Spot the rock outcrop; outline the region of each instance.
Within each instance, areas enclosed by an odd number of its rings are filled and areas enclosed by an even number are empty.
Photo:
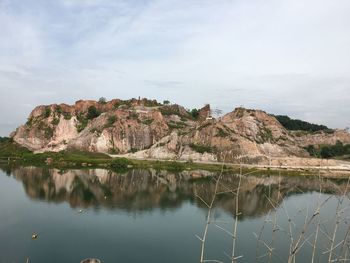
[[[334,144],[339,140],[344,143],[350,143],[350,134],[346,131],[336,130],[332,132],[309,133],[303,132],[293,132],[284,128],[275,117],[263,111],[238,108],[218,119],[212,118],[210,114],[210,105],[203,107],[196,118],[192,116],[190,112],[180,105],[163,105],[154,100],[140,99],[123,100],[116,99],[109,101],[79,100],[74,105],[56,104],[36,107],[29,116],[27,123],[19,127],[11,136],[15,142],[35,152],[56,151],[75,149],[86,151],[125,155],[130,157],[158,159],[187,160],[211,162],[219,161],[264,164],[271,162],[271,158],[301,158],[310,157],[308,152],[303,148],[311,144]]]

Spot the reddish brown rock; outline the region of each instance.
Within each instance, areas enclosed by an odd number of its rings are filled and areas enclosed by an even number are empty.
[[[16,142],[34,151],[59,151],[72,148],[87,151],[120,154],[143,158],[175,159],[199,161],[218,161],[237,162],[266,163],[271,162],[271,158],[304,157],[310,156],[303,148],[310,144],[335,144],[338,139],[344,143],[350,143],[350,133],[338,130],[333,133],[301,133],[288,131],[280,124],[276,118],[263,111],[238,108],[224,116],[218,121],[210,117],[210,104],[200,109],[198,120],[194,120],[189,112],[183,107],[179,105],[163,105],[154,100],[140,99],[127,100],[116,99],[109,101],[78,100],[74,105],[60,104],[44,105],[36,107],[31,113],[26,124],[21,126],[11,135]],[[98,111],[95,117],[87,115],[88,110],[93,105]]]
[[[211,109],[209,104],[206,104],[204,107],[199,110],[198,120],[199,119],[201,121],[206,120],[206,119],[211,117]]]

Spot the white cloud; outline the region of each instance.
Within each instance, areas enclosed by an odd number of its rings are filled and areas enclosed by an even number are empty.
[[[17,113],[0,116],[0,135],[2,124],[15,126],[24,121],[30,110],[28,106],[18,109],[18,105],[36,105],[63,101],[71,103],[80,98],[117,97],[124,98],[142,96],[161,99],[169,99],[189,107],[199,107],[205,102],[212,102],[215,106],[228,111],[239,105],[261,108],[271,112],[289,114],[293,117],[303,118],[313,122],[321,122],[334,127],[350,126],[348,119],[343,117],[350,114],[347,103],[350,99],[350,19],[347,12],[350,8],[350,2],[346,0],[286,0],[246,1],[240,0],[196,1],[163,0],[145,1],[109,1],[105,0],[17,1],[2,2],[0,14],[0,25],[2,32],[0,39],[0,89],[4,103],[0,110]]]

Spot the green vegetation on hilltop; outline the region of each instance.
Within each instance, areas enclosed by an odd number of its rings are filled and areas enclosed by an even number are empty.
[[[177,108],[169,106],[164,106],[159,109],[162,114],[166,116],[173,115],[180,115],[180,114]]]
[[[114,103],[114,109],[117,109],[121,107],[126,108],[130,108],[133,106],[142,105],[146,107],[155,107],[162,106],[162,104],[156,100],[151,100],[144,98],[142,99],[140,99],[120,100]]]
[[[51,109],[48,105],[47,107],[45,107],[44,117],[47,118],[51,115]]]
[[[324,125],[313,124],[308,122],[296,119],[291,119],[290,117],[283,115],[274,115],[274,116],[286,129],[291,130],[299,130],[311,132],[323,131],[328,132],[332,132],[333,130]]]
[[[199,110],[195,108],[191,110],[190,113],[193,119],[198,119],[199,115]]]
[[[106,98],[104,97],[100,97],[98,101],[98,103],[102,104],[106,104],[107,102]]]

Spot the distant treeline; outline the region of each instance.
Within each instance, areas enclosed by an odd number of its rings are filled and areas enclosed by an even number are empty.
[[[10,139],[11,138],[5,137],[0,137],[0,143],[4,142],[8,142]]]
[[[350,155],[350,144],[343,144],[342,142],[338,141],[337,141],[335,145],[322,145],[318,146],[310,145],[305,149],[311,154],[309,155],[320,158],[327,158],[338,157],[346,155]]]
[[[313,132],[321,131],[332,132],[333,130],[324,125],[313,124],[308,122],[296,119],[291,119],[290,117],[283,115],[274,115],[274,116],[286,129],[291,130],[299,130]]]

